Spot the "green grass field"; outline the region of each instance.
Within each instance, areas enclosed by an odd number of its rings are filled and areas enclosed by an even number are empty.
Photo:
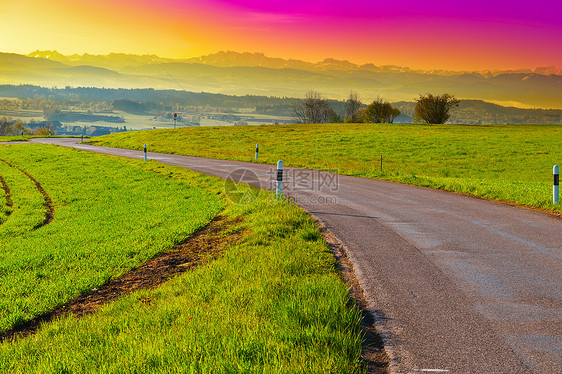
[[[237,372],[338,373],[362,372],[360,315],[350,300],[348,292],[336,269],[334,258],[310,217],[301,210],[262,191],[256,201],[247,205],[232,205],[220,197],[225,188],[222,180],[180,168],[149,162],[114,158],[56,147],[23,144],[0,147],[0,157],[24,169],[39,181],[52,198],[55,208],[53,221],[37,230],[22,229],[21,234],[2,235],[0,255],[2,330],[103,283],[137,265],[156,253],[168,249],[207,222],[220,211],[222,215],[237,222],[232,230],[242,230],[246,235],[226,249],[222,257],[174,278],[156,289],[137,291],[104,306],[97,312],[78,319],[70,315],[45,324],[32,336],[2,343],[0,347],[0,372],[23,373],[138,373],[142,372],[229,373]],[[12,187],[13,211],[0,227],[0,231],[16,217],[17,210],[25,208],[15,201],[36,191],[19,192]],[[26,184],[16,170],[1,168],[0,173],[11,186]],[[43,209],[33,215],[43,218]]]
[[[46,211],[44,198],[29,178],[17,169],[0,162],[0,171],[10,189],[13,201],[12,212],[0,227],[0,271],[2,278],[0,285],[0,331],[23,322],[111,279],[138,265],[155,254],[174,245],[211,220],[224,205],[221,199],[200,189],[128,166],[125,162],[94,155],[38,145],[21,144],[12,146],[1,146],[0,158],[24,170],[40,182],[51,198],[55,207],[54,220],[48,225],[34,229],[45,220]]]
[[[318,125],[250,126],[211,128],[188,128],[173,130],[158,130],[121,133],[92,139],[90,143],[106,146],[139,149],[146,143],[150,151],[254,162],[255,143],[261,145],[259,162],[273,164],[282,159],[286,166],[331,170],[348,175],[382,179],[458,192],[560,212],[561,208],[552,204],[552,166],[562,163],[562,125],[480,125],[476,126],[446,125],[360,124],[322,124]],[[383,159],[383,170],[379,169],[381,155]]]

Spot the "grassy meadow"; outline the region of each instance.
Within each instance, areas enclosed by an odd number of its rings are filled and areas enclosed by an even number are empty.
[[[0,226],[0,271],[2,275],[1,330],[8,328],[92,288],[136,266],[155,254],[169,249],[219,214],[235,222],[232,229],[244,232],[243,238],[229,245],[221,257],[171,279],[158,288],[138,291],[107,304],[94,313],[77,319],[71,315],[46,323],[33,335],[0,344],[0,372],[23,373],[137,373],[141,372],[230,373],[236,372],[339,373],[362,372],[360,314],[352,304],[347,290],[336,269],[334,258],[310,217],[300,209],[263,191],[255,201],[247,205],[233,205],[223,198],[224,182],[217,178],[154,162],[122,159],[50,146],[21,144],[0,147],[0,157],[32,174],[51,197],[55,208],[53,222],[34,230],[18,216],[24,197],[38,194],[33,190],[15,188],[27,182],[12,168],[1,168],[0,173],[10,187],[14,204],[11,212]],[[30,214],[42,220],[44,211],[36,209]],[[19,226],[21,230],[7,232],[8,228]]]
[[[315,125],[251,126],[210,128],[189,128],[121,133],[92,139],[91,143],[104,146],[139,149],[146,143],[149,151],[254,162],[255,145],[260,144],[259,163],[275,164],[281,158],[287,166],[337,171],[342,174],[395,181],[420,186],[436,188],[560,212],[561,208],[552,204],[552,165],[562,164],[562,125],[481,125],[359,124],[319,124]],[[380,165],[381,155],[383,159],[382,171]]]
[[[28,320],[82,293],[98,286],[138,265],[167,248],[171,247],[210,221],[224,207],[224,202],[215,195],[174,180],[128,166],[125,162],[96,155],[38,145],[23,144],[1,147],[0,158],[32,175],[50,196],[54,206],[54,221],[35,230],[45,219],[46,211],[44,198],[30,179],[19,170],[0,161],[0,172],[11,192],[13,203],[12,211],[0,228],[0,273],[2,277],[0,284],[0,330],[5,330]]]

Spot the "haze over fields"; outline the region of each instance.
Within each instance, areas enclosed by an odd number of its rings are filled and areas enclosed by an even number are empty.
[[[36,51],[25,55],[0,53],[0,84],[34,84],[48,87],[87,86],[114,88],[142,88],[171,89],[241,95],[256,95],[302,97],[306,91],[314,89],[331,98],[344,100],[352,89],[356,91],[367,101],[381,96],[394,101],[412,101],[422,92],[450,92],[463,99],[480,99],[505,105],[521,107],[562,108],[562,76],[559,68],[554,66],[506,71],[459,72],[443,70],[415,70],[405,67],[368,64],[359,65],[348,61],[329,58],[317,63],[268,57],[260,53],[221,52],[192,59],[172,59],[149,55],[110,54],[106,55],[63,55],[55,51]]]
[[[461,99],[478,99],[519,107],[562,108],[562,51],[560,47],[562,3],[557,0],[539,0],[531,6],[525,2],[472,0],[463,2],[439,0],[431,3],[407,0],[398,3],[363,0],[315,0],[272,2],[252,0],[120,0],[50,1],[34,0],[22,1],[8,0],[0,3],[0,32],[8,37],[0,39],[0,84],[35,84],[49,87],[81,86],[170,89],[243,95],[249,94],[300,97],[308,90],[316,90],[331,99],[345,99],[351,90],[356,90],[366,102],[380,95],[390,101],[411,101],[423,93],[450,93]]]

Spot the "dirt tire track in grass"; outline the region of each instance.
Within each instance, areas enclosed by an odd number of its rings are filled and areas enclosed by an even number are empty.
[[[35,185],[38,190],[43,196],[45,202],[46,212],[44,221],[36,225],[32,230],[36,230],[48,224],[53,221],[54,217],[54,206],[51,198],[47,193],[39,182],[31,175],[21,168],[18,167],[11,164],[7,160],[0,159],[0,160],[10,167],[18,170],[28,177]]]
[[[136,268],[102,286],[76,298],[60,306],[0,334],[0,343],[6,342],[31,335],[39,329],[42,324],[71,313],[77,317],[93,313],[101,306],[118,298],[137,290],[155,288],[174,276],[195,268],[202,264],[219,257],[228,245],[241,239],[246,233],[236,226],[242,219],[229,219],[219,215],[206,226],[169,251],[158,255]],[[138,299],[143,303],[150,303],[149,299]]]
[[[13,206],[13,202],[10,189],[6,182],[4,178],[0,174],[0,185],[3,190],[4,190],[6,202],[6,206],[10,208]],[[9,211],[5,214],[8,216],[12,213]]]

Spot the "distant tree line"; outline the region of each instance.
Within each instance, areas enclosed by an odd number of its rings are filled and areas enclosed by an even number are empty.
[[[324,123],[392,123],[400,114],[400,110],[394,107],[388,102],[379,97],[367,105],[362,103],[357,93],[351,92],[343,107],[343,111],[339,113],[331,107],[328,100],[320,95],[317,91],[310,91],[306,93],[305,98],[294,103],[293,108],[293,117],[295,122],[303,124]],[[449,113],[451,109],[458,106],[460,101],[448,94],[437,95],[428,94],[422,95],[416,100],[415,113],[415,122],[422,123],[443,124],[450,118]]]
[[[284,108],[288,114],[294,100],[294,98],[251,95],[240,96],[210,93],[173,90],[156,90],[151,88],[141,89],[121,89],[86,87],[49,88],[32,85],[0,85],[0,96],[18,98],[29,103],[24,109],[35,109],[40,105],[39,109],[61,108],[63,103],[65,107],[79,105],[83,110],[98,103],[102,104],[95,111],[115,109],[131,112],[139,111],[156,110],[180,111],[179,106],[184,108],[197,108],[202,109],[207,108],[226,109],[253,108],[264,113],[273,111],[278,112]]]
[[[126,125],[121,128],[117,127],[100,126],[98,125],[94,126],[86,125],[82,126],[68,125],[64,125],[57,121],[38,121],[32,120],[28,122],[24,122],[20,120],[14,120],[8,117],[2,117],[0,120],[0,136],[9,136],[32,135],[46,136],[55,135],[81,135],[96,136],[110,134],[118,132],[127,131]]]
[[[102,121],[116,123],[124,123],[125,121],[122,117],[93,114],[64,111],[64,112],[55,108],[54,110],[44,110],[44,116],[47,120],[51,121],[68,122],[93,122]]]
[[[0,99],[0,110],[5,110],[0,115],[17,116],[19,110],[37,111],[36,117],[45,111],[54,110],[96,113],[111,113],[114,109],[132,113],[149,112],[156,117],[166,113],[180,112],[198,114],[235,111],[243,109],[245,113],[256,113],[289,117],[294,117],[295,98],[247,95],[240,96],[206,93],[199,93],[171,90],[137,89],[115,89],[86,87],[48,88],[31,85],[0,85],[0,96],[12,99]],[[526,109],[502,106],[479,100],[463,100],[456,111],[452,110],[458,106],[452,105],[449,120],[458,123],[534,123],[557,124],[562,123],[562,109]],[[338,115],[341,121],[353,122],[360,121],[376,121],[373,117],[366,119],[357,118],[371,103],[360,103],[361,112],[356,111],[358,98],[349,97],[347,101],[326,100],[326,104]],[[400,110],[403,118],[408,117],[419,123],[424,122],[421,111],[416,117],[414,107],[418,104],[419,98],[415,103],[403,101],[390,105]],[[377,106],[373,106],[369,113],[376,112]]]
[[[55,126],[50,122],[45,122],[24,124],[23,122],[19,121],[14,121],[4,117],[0,119],[0,136],[7,136],[30,135],[38,135],[42,136],[55,135]]]
[[[159,106],[152,102],[145,102],[137,100],[123,99],[119,99],[113,101],[111,105],[113,110],[118,110],[129,113],[134,114],[150,114],[152,110],[159,109]]]

